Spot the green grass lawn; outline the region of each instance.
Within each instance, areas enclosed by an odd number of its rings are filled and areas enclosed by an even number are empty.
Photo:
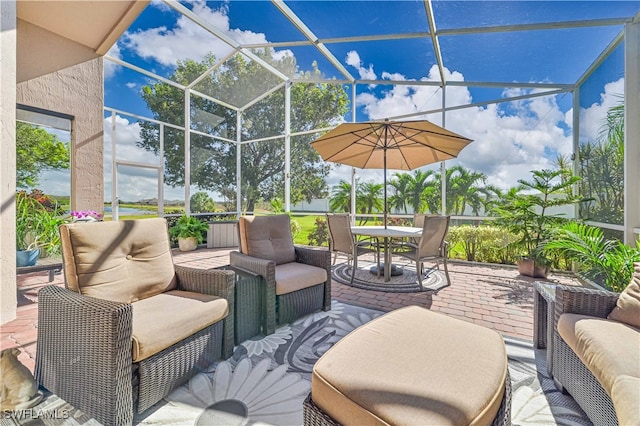
[[[310,215],[308,216],[291,216],[291,221],[295,220],[300,226],[300,230],[294,237],[294,244],[308,245],[309,243],[308,237],[310,233],[314,231],[316,218],[325,216]]]

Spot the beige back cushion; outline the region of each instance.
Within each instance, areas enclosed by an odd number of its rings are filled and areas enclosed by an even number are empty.
[[[640,328],[640,263],[634,263],[634,272],[632,280],[619,297],[615,307],[608,316],[609,319],[625,323],[635,327]]]
[[[276,215],[274,216],[241,216],[239,222],[239,228],[242,253],[246,254],[250,256],[274,261],[277,265],[296,261],[295,250],[290,225],[290,219],[288,215]]]
[[[126,303],[130,303],[147,298],[166,291],[176,289],[177,285],[168,236],[166,219],[161,218],[125,221],[65,224],[60,227],[62,244],[65,279],[68,288],[84,295]]]

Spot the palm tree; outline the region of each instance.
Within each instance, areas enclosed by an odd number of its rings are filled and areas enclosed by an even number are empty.
[[[491,191],[487,190],[485,185],[487,177],[484,173],[471,171],[459,165],[448,168],[446,172],[447,186],[447,214],[452,214],[463,215],[467,206],[471,207],[475,215],[477,215],[481,206],[486,203],[485,199],[491,196]]]
[[[365,214],[371,214],[375,212],[380,212],[384,210],[383,193],[384,185],[379,183],[374,183],[368,182],[361,185],[361,191],[358,191],[357,199],[362,202],[357,204],[358,212]],[[367,217],[364,221],[365,222],[369,221]]]
[[[406,215],[407,211],[407,206],[409,202],[409,185],[411,177],[408,173],[395,173],[389,183],[392,188],[392,195],[388,199],[389,208],[394,208],[398,210],[402,210]]]
[[[331,212],[346,212],[351,213],[351,184],[343,180],[341,180],[337,185],[332,188],[331,192],[331,196],[329,201],[329,205]],[[356,189],[358,186],[356,180]],[[356,196],[356,201],[358,198]]]
[[[422,170],[415,170],[413,175],[408,175],[408,193],[410,205],[415,213],[422,213],[426,204],[424,194],[427,189],[434,186],[436,172],[432,170],[420,171]]]

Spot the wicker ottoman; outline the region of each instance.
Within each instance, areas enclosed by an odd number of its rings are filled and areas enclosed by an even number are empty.
[[[310,394],[304,404],[304,424],[347,424],[370,425],[376,424],[465,425],[510,424],[511,389],[507,366],[507,354],[502,337],[496,332],[487,328],[439,314],[417,306],[410,306],[386,314],[358,328],[338,342],[319,359],[313,370]]]

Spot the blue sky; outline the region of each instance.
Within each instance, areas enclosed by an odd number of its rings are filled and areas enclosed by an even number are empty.
[[[439,36],[439,40],[448,81],[534,82],[573,84],[622,29],[621,25],[543,31],[528,31]],[[475,140],[452,164],[459,163],[488,174],[490,182],[506,189],[533,169],[551,166],[556,154],[571,154],[572,97],[570,93],[515,102],[471,108],[448,113],[445,126]],[[228,47],[162,3],[153,1],[109,53],[166,78],[170,76],[177,60],[198,59],[211,50],[220,57],[230,51]],[[441,31],[471,27],[630,17],[640,10],[639,1],[494,1],[433,1],[437,29]],[[319,38],[384,35],[427,31],[423,1],[299,1],[286,3]],[[356,78],[386,80],[439,80],[430,37],[410,39],[326,44],[328,48],[342,65]],[[210,2],[195,1],[183,4],[230,37],[245,43],[288,42],[306,40],[269,1],[244,1]],[[361,85],[357,93],[357,119],[361,121],[438,108],[441,104],[439,88],[422,86]],[[581,114],[594,122],[584,130],[585,138],[593,137],[597,124],[623,87],[620,52],[615,52],[581,94]],[[105,61],[105,105],[148,117],[152,116],[139,95],[141,86],[150,82],[148,77]],[[456,87],[447,88],[448,106],[532,93],[539,89]],[[293,54],[301,70],[309,70],[314,59],[326,76],[342,78],[338,71],[312,46],[278,48],[278,54]],[[119,153],[128,159],[146,156],[133,148],[136,130],[131,118],[119,117],[119,143],[124,145]],[[134,197],[141,186],[131,172],[130,186],[124,176],[119,188]],[[337,167],[328,181],[332,184],[350,177],[350,168]],[[361,171],[362,179],[382,181],[381,174],[375,171]],[[434,121],[439,123],[439,117],[429,116]]]

